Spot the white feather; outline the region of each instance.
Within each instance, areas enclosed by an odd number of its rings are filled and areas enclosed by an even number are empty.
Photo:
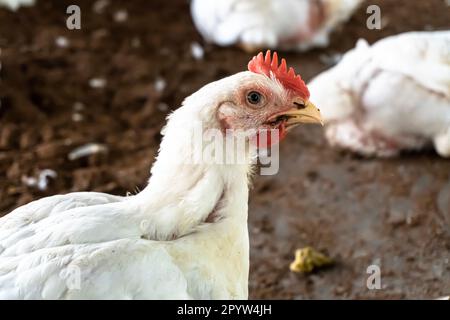
[[[331,144],[350,149],[363,154],[369,155],[392,156],[405,149],[419,149],[429,143],[434,143],[437,151],[443,156],[450,156],[450,31],[438,31],[434,32],[412,32],[386,38],[370,46],[363,40],[358,41],[356,48],[346,53],[338,65],[317,76],[309,85],[311,100],[318,105],[327,124],[326,135]]]
[[[208,0],[193,0],[191,4],[191,12],[196,27],[206,40],[210,41],[223,46],[234,44],[240,44],[249,49],[264,48],[275,48],[303,50],[318,46],[328,46],[328,39],[331,32],[339,25],[348,19],[362,1],[360,0],[225,0],[212,1]],[[320,19],[321,14],[325,15],[323,21],[314,21]],[[317,17],[315,11],[322,11]]]

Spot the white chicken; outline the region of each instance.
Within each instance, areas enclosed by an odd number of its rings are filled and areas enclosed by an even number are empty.
[[[10,9],[11,10],[16,11],[19,7],[24,6],[30,6],[34,5],[35,1],[36,0],[0,0],[0,7],[6,7]]]
[[[206,40],[210,41],[222,46],[238,44],[248,51],[252,51],[263,48],[274,48],[298,50],[302,51],[315,47],[323,47],[327,45],[330,33],[339,25],[349,19],[362,0],[219,0],[215,1],[207,0],[193,0],[191,4],[191,14],[196,27]]]
[[[450,31],[437,31],[433,32],[410,32],[382,39],[371,46],[364,40],[359,40],[355,48],[346,53],[339,64],[314,78],[309,85],[312,99],[320,105],[326,126],[326,136],[331,145],[349,149],[367,156],[393,156],[404,150],[414,150],[433,144],[437,152],[444,157],[450,157]]]
[[[185,100],[182,106],[171,114],[163,131],[164,138],[147,187],[135,196],[123,197],[91,192],[73,193],[40,199],[17,209],[0,219],[0,299],[246,299],[248,294],[249,250],[247,223],[248,197],[248,182],[252,165],[250,161],[231,163],[192,162],[198,141],[194,130],[200,122],[204,132],[213,129],[231,134],[222,136],[223,140],[237,137],[235,133],[244,130],[256,130],[258,137],[263,130],[276,129],[280,140],[294,125],[307,122],[314,123],[321,122],[320,113],[309,100],[309,92],[301,78],[287,68],[284,59],[279,67],[276,53],[271,60],[269,51],[264,59],[262,53],[249,62],[249,71],[241,72],[205,86]],[[245,159],[253,159],[255,150],[247,145],[243,148],[232,147],[232,152]],[[200,144],[200,150],[222,150],[223,145]]]

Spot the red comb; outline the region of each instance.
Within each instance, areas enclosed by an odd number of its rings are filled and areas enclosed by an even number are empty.
[[[281,63],[278,67],[278,56],[276,52],[273,53],[273,57],[271,59],[271,53],[269,49],[266,53],[265,58],[262,52],[252,58],[252,59],[248,64],[248,70],[255,73],[263,74],[269,77],[272,75],[286,88],[291,90],[295,92],[305,99],[308,99],[310,94],[308,89],[306,85],[299,75],[296,75],[294,70],[291,66],[288,70],[285,58],[281,60]]]

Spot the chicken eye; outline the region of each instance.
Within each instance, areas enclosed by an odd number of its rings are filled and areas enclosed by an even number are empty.
[[[260,93],[255,91],[252,91],[248,93],[247,98],[248,102],[255,105],[260,103],[262,99],[262,97]]]

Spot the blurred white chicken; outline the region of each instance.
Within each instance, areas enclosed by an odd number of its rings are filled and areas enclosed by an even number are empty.
[[[249,160],[255,158],[254,149],[233,140],[245,130],[256,132],[278,128],[279,138],[284,137],[288,130],[301,123],[321,123],[320,113],[308,99],[309,92],[301,78],[288,68],[284,59],[279,67],[276,53],[272,60],[269,52],[264,59],[262,53],[249,62],[249,69],[205,86],[186,99],[181,107],[171,114],[163,131],[164,135],[148,186],[136,196],[122,197],[93,192],[73,193],[45,198],[26,204],[0,219],[0,299],[246,299],[248,291],[249,251],[247,222],[248,200],[248,185],[252,164]],[[201,161],[207,151],[215,155],[222,154],[228,161]],[[229,153],[235,155],[236,162],[229,161]],[[257,133],[257,144],[265,143]],[[227,131],[228,136],[216,134]],[[267,139],[268,144],[276,140]],[[206,140],[202,144],[203,133]]]
[[[0,7],[6,7],[14,11],[18,9],[19,7],[24,6],[30,6],[34,5],[35,0],[0,0]]]
[[[238,44],[248,51],[253,51],[263,48],[274,48],[298,50],[302,51],[314,47],[322,47],[328,45],[328,39],[331,32],[343,22],[349,19],[362,0],[214,0],[193,0],[191,4],[191,11],[194,23],[199,31],[207,41],[210,41],[222,46]]]
[[[349,149],[367,156],[395,156],[402,150],[419,149],[433,143],[437,152],[444,157],[450,157],[450,31],[437,31],[435,32],[410,32],[382,39],[371,46],[364,40],[359,40],[355,48],[346,53],[339,64],[319,75],[310,82],[311,98],[321,106],[321,111],[326,124],[326,136],[331,145]]]

